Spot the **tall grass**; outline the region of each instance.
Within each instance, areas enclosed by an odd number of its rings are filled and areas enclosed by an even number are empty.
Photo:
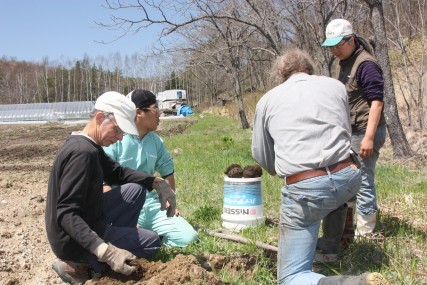
[[[203,114],[181,134],[164,138],[166,145],[174,158],[178,205],[182,215],[188,219],[199,231],[200,241],[183,249],[162,249],[162,259],[172,259],[178,253],[190,254],[211,253],[225,254],[248,253],[258,257],[254,275],[219,273],[222,280],[234,284],[276,284],[276,257],[267,256],[265,252],[253,244],[246,245],[216,238],[207,234],[205,230],[221,228],[221,217],[223,202],[223,184],[224,172],[228,165],[235,163],[243,166],[255,163],[251,155],[251,130],[242,130],[238,120],[210,114]],[[385,233],[385,239],[380,241],[370,240],[358,240],[347,249],[339,262],[315,265],[314,270],[325,275],[344,274],[357,274],[367,271],[380,271],[389,279],[391,284],[413,285],[418,284],[427,284],[427,238],[426,230],[427,175],[423,171],[392,164],[388,165],[381,164],[381,159],[377,171],[377,187],[380,210],[380,218],[376,227]],[[268,222],[263,226],[243,230],[239,234],[251,240],[277,245],[278,232],[277,223],[279,217],[281,180],[264,172],[262,179],[262,194],[264,211]]]

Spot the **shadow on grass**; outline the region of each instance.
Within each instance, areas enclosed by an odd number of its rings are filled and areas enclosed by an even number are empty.
[[[427,232],[422,230],[415,227],[409,223],[403,220],[393,216],[383,214],[379,213],[379,219],[381,222],[386,237],[392,237],[406,236],[410,235],[417,236],[424,240],[427,240]]]
[[[379,271],[381,267],[389,265],[389,258],[381,244],[375,241],[369,241],[365,239],[360,239],[350,244],[349,248],[344,251],[340,261],[314,265],[314,271],[327,276],[338,275],[358,275],[365,272]]]
[[[366,272],[389,272],[389,278],[395,278],[391,284],[425,284],[426,276],[422,269],[425,265],[422,257],[427,239],[427,233],[424,231],[413,226],[408,222],[390,215],[380,214],[378,220],[382,225],[377,228],[381,234],[374,236],[377,238],[360,238],[351,243],[348,249],[343,252],[341,260],[325,264],[318,264],[314,265],[314,270],[319,273],[327,276],[340,274],[349,275],[357,275]]]

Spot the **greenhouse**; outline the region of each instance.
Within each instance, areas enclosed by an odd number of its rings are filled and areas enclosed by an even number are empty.
[[[77,102],[63,102],[45,103],[23,104],[16,104],[0,105],[0,122],[12,123],[25,122],[57,122],[64,121],[87,120],[91,111],[94,109],[94,102],[90,101],[79,101]]]

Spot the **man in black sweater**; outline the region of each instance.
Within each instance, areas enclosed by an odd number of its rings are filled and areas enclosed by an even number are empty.
[[[171,188],[163,179],[122,167],[107,156],[101,148],[122,139],[124,133],[138,134],[134,121],[136,108],[132,101],[119,93],[110,91],[103,94],[97,99],[89,121],[81,132],[73,132],[57,153],[49,178],[45,217],[47,237],[54,253],[59,259],[54,262],[52,266],[62,280],[70,284],[81,284],[90,278],[91,273],[99,276],[104,270],[107,263],[114,271],[127,275],[131,274],[137,269],[126,262],[138,258],[148,258],[155,254],[161,246],[160,238],[155,232],[137,228],[137,219],[145,200],[146,190],[156,189],[159,195],[162,209],[167,209],[168,216],[172,216],[175,211],[175,195]],[[103,194],[103,181],[109,184],[122,185]]]

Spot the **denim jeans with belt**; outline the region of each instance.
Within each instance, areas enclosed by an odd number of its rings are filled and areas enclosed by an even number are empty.
[[[316,285],[323,275],[312,272],[312,265],[315,254],[320,222],[327,214],[336,209],[347,201],[356,194],[360,187],[361,181],[361,171],[353,165],[351,165],[337,172],[304,180],[290,185],[285,185],[282,189],[282,200],[279,230],[278,278],[279,284],[294,285]]]
[[[375,171],[376,163],[379,157],[380,151],[385,142],[386,138],[386,124],[378,126],[374,137],[374,146],[373,153],[370,157],[361,159],[362,167],[361,166],[362,174],[362,181],[360,189],[356,195],[357,201],[357,208],[359,212],[363,215],[367,215],[376,213],[378,209],[377,204],[375,182]],[[353,133],[351,139],[351,145],[354,151],[360,154],[360,148],[361,142],[365,136],[365,132]]]

